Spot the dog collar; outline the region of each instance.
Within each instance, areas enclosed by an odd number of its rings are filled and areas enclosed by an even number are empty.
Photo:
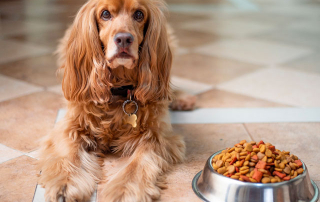
[[[128,91],[129,89],[132,93],[133,88],[134,89],[133,85],[126,85],[128,86],[123,86],[116,88],[111,88],[111,92],[113,96],[119,96],[126,97],[127,99],[128,95]]]

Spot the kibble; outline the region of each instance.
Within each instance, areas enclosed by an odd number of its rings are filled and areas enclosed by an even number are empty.
[[[218,173],[231,178],[234,179],[246,182],[261,183],[274,183],[287,181],[296,177],[304,172],[301,161],[299,160],[297,156],[293,155],[288,151],[281,151],[275,148],[272,144],[261,141],[257,143],[253,141],[249,142],[243,139],[240,143],[236,144],[232,148],[228,148],[217,155],[212,160],[212,166]]]

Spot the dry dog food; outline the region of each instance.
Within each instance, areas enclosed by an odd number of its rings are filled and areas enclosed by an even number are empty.
[[[294,178],[303,173],[302,162],[298,159],[299,158],[288,151],[281,151],[277,149],[269,143],[265,143],[261,140],[259,143],[253,142],[247,142],[243,140],[239,143],[234,145],[234,147],[226,149],[212,159],[212,166],[217,172],[233,179],[236,179],[241,181],[258,183],[273,183],[287,181]]]

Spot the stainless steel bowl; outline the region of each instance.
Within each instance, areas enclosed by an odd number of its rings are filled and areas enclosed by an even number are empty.
[[[193,189],[197,196],[201,198],[203,201],[216,202],[308,202],[316,202],[319,198],[319,190],[315,183],[310,179],[307,168],[303,162],[304,172],[292,180],[278,183],[270,183],[266,184],[258,183],[250,183],[232,179],[217,173],[213,168],[211,164],[213,157],[221,152],[221,150],[212,155],[207,161],[203,170],[198,173],[194,178],[192,184]]]

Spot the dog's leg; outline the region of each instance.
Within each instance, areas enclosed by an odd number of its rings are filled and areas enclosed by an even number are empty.
[[[59,200],[62,196],[63,201],[70,202],[79,201],[87,201],[90,197],[94,190],[97,182],[101,174],[101,167],[97,156],[92,153],[88,153],[84,147],[88,143],[83,140],[80,133],[75,138],[74,134],[70,134],[70,130],[66,129],[67,122],[64,122],[64,126],[56,127],[52,133],[48,137],[48,138],[42,145],[39,164],[41,171],[39,182],[45,189],[45,195],[46,201],[54,202]]]
[[[174,98],[170,105],[170,109],[172,110],[183,111],[189,111],[194,109],[196,105],[197,96],[196,98],[196,96],[185,93],[186,92],[176,90],[176,91],[172,92],[174,93]]]
[[[115,202],[148,202],[160,198],[160,192],[161,180],[163,174],[171,164],[180,162],[184,159],[185,145],[181,136],[162,136],[156,139],[150,138],[149,140],[145,140],[139,144],[135,151],[129,159],[127,165],[120,169],[116,174],[111,177],[107,183],[103,185],[102,196],[101,195],[102,201]]]

